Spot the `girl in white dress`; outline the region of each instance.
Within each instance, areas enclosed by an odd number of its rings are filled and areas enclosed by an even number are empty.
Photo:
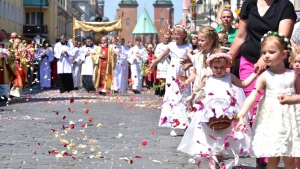
[[[246,99],[238,115],[239,122],[235,129],[240,129],[245,124],[244,117],[246,113],[247,113],[262,89],[266,90],[265,91],[264,95],[261,99],[258,106],[258,111],[254,126],[251,147],[252,145],[252,152],[255,157],[268,157],[268,161],[267,168],[272,169],[277,168],[281,157],[283,157],[283,161],[286,169],[294,169],[295,167],[294,157],[300,157],[300,114],[295,105],[284,105],[280,104],[279,99],[280,99],[279,95],[283,93],[290,95],[295,95],[295,85],[297,90],[300,84],[296,82],[293,70],[287,70],[284,65],[284,60],[287,56],[288,52],[289,40],[283,36],[276,32],[269,32],[263,37],[263,41],[261,45],[261,56],[264,60],[268,68],[266,71],[259,76],[256,82],[255,87],[251,94]]]
[[[236,95],[238,95],[232,85],[243,88],[249,86],[256,77],[258,73],[252,73],[248,78],[243,81],[239,80],[236,76],[230,73],[226,73],[226,69],[230,66],[231,60],[231,56],[225,53],[219,49],[215,49],[208,57],[206,61],[214,74],[204,78],[198,87],[200,93],[198,102],[196,101],[197,105],[194,109],[195,113],[189,126],[178,148],[179,151],[195,156],[196,160],[201,161],[202,157],[208,159],[212,168],[216,168],[213,158],[215,159],[218,164],[222,157],[222,156],[233,155],[233,151],[237,154],[242,154],[247,151],[250,146],[250,136],[251,132],[250,130],[241,132],[234,133],[230,132],[232,128],[228,126],[228,128],[220,130],[210,128],[207,123],[212,116],[217,118],[225,116],[232,120],[243,100],[236,100]]]
[[[170,127],[171,129],[170,136],[177,136],[175,129],[186,129],[188,121],[186,113],[187,107],[185,103],[185,99],[190,95],[191,91],[190,86],[187,88],[190,90],[184,91],[180,89],[180,83],[179,76],[187,77],[189,74],[188,67],[185,67],[179,62],[183,59],[187,57],[186,53],[192,49],[190,44],[187,40],[187,31],[185,27],[180,25],[177,25],[173,28],[172,37],[175,41],[168,44],[163,53],[158,56],[153,62],[149,68],[149,69],[153,69],[161,60],[169,54],[171,58],[171,62],[167,73],[166,82],[166,89],[162,107],[161,114],[159,122],[159,126],[164,127]]]
[[[213,28],[209,26],[205,26],[200,29],[198,33],[198,49],[200,52],[193,55],[190,55],[189,51],[188,53],[187,53],[191,62],[192,62],[194,68],[189,77],[185,82],[185,84],[189,84],[193,82],[194,82],[193,88],[195,89],[200,84],[201,80],[205,74],[210,73],[211,73],[211,71],[210,67],[206,65],[207,54],[211,52],[212,50],[217,48],[219,46],[219,42],[218,35],[214,28]],[[193,99],[191,99],[189,104],[193,104]],[[193,98],[194,93],[193,95],[192,93],[192,98]]]

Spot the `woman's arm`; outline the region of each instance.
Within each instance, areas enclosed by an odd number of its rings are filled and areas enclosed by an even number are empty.
[[[284,35],[285,37],[290,39],[293,31],[294,24],[295,22],[291,19],[284,19],[280,21],[279,24],[278,32]]]
[[[154,60],[149,68],[149,69],[153,69],[166,55],[170,52],[170,50],[167,46],[166,48],[163,53],[162,53]]]
[[[248,25],[248,20],[240,20],[239,24],[239,28],[236,36],[233,42],[229,52],[233,57],[233,60],[235,60],[235,59],[238,55],[242,46],[244,43],[247,37],[248,33],[247,29]]]

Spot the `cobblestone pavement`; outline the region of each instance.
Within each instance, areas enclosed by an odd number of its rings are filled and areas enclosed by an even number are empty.
[[[142,95],[126,94],[115,94],[115,96],[98,96],[94,93],[88,94],[83,91],[72,92],[69,94],[59,94],[57,90],[41,90],[37,88],[32,90],[25,89],[22,98],[15,98],[7,105],[3,102],[0,103],[0,132],[1,136],[0,147],[0,168],[25,169],[36,168],[41,169],[46,168],[85,169],[83,168],[117,169],[122,168],[129,169],[133,168],[140,169],[144,168],[149,169],[204,168],[208,168],[208,164],[204,161],[200,167],[194,164],[190,164],[188,160],[191,156],[175,151],[182,137],[169,137],[169,129],[157,127],[160,112],[157,107],[161,100],[148,91],[144,91]],[[242,168],[255,168],[255,159],[251,158],[241,158],[238,163],[248,166]]]

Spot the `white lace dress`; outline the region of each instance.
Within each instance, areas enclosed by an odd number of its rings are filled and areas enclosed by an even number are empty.
[[[282,156],[295,157],[300,157],[300,114],[299,110],[296,110],[296,105],[282,105],[279,103],[278,96],[283,93],[290,95],[295,94],[294,81],[295,83],[293,70],[288,70],[283,74],[275,74],[267,70],[260,76],[264,76],[266,80],[266,84],[265,93],[259,103],[257,117],[254,125],[252,143],[251,143],[254,156],[259,157],[278,157]]]
[[[180,87],[178,83],[177,77],[180,75],[185,76],[189,76],[189,72],[187,70],[186,72],[182,70],[182,66],[180,60],[187,57],[186,52],[187,50],[191,50],[191,46],[189,43],[182,45],[178,46],[175,42],[168,43],[168,47],[170,50],[169,56],[171,57],[171,61],[167,73],[165,90],[165,94],[162,106],[161,114],[158,126],[163,127],[167,127],[181,129],[186,129],[188,122],[187,113],[186,115],[187,105],[185,102],[186,98],[191,94],[191,88],[189,84],[188,91],[184,91],[180,90]]]
[[[240,133],[239,138],[235,139],[229,136],[232,130],[232,126],[226,129],[220,130],[214,130],[209,127],[204,121],[208,122],[209,118],[207,117],[209,113],[212,113],[212,108],[216,115],[224,115],[228,113],[226,108],[231,104],[231,98],[237,98],[236,96],[241,95],[237,92],[242,92],[242,90],[235,90],[238,89],[231,84],[231,74],[227,73],[224,77],[219,78],[212,76],[207,77],[206,84],[204,88],[205,97],[202,101],[204,108],[200,110],[200,106],[196,107],[197,111],[195,112],[191,122],[188,127],[180,144],[177,150],[188,154],[196,156],[198,155],[202,156],[207,157],[221,153],[225,156],[233,156],[233,152],[236,154],[241,154],[248,153],[250,146],[251,131],[249,127],[247,133]],[[228,111],[233,112],[238,112],[244,100],[237,100],[235,106],[230,107]]]

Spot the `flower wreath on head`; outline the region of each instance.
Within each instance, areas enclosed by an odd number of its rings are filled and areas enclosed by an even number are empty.
[[[230,54],[224,53],[215,53],[217,54],[212,54],[211,56],[210,53],[207,57],[207,58],[206,62],[209,67],[211,62],[212,61],[217,58],[224,58],[228,60],[230,63],[232,60],[232,58]]]
[[[278,32],[268,31],[266,34],[265,33],[261,39],[261,43],[264,42],[265,38],[269,36],[275,36],[281,39],[284,43],[288,52],[292,51],[291,50],[290,40],[280,33]]]
[[[181,25],[177,24],[179,25],[175,25],[172,29],[169,30],[170,34],[174,34],[172,33],[176,27],[177,29],[178,27],[183,29],[186,34],[187,32],[187,30],[185,26]]]
[[[198,35],[194,34],[191,34],[192,39],[193,38],[197,38],[198,40]]]

